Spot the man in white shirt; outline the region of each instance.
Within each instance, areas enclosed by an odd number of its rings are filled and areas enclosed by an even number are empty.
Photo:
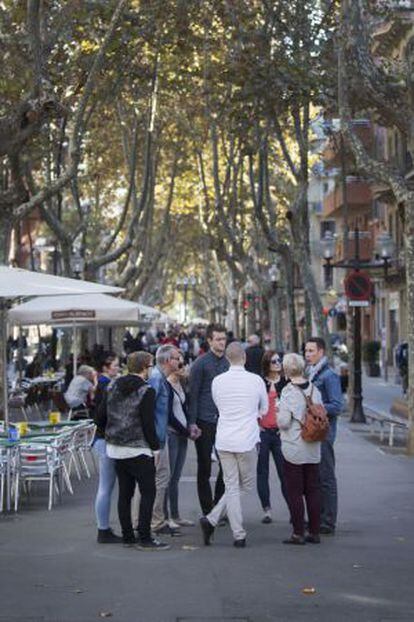
[[[256,446],[260,441],[260,434],[258,419],[268,411],[268,398],[264,380],[257,375],[246,371],[244,367],[246,360],[245,352],[239,342],[233,342],[226,347],[226,356],[230,364],[230,370],[214,378],[212,385],[212,396],[219,412],[215,445],[222,465],[225,488],[225,493],[210,513],[199,520],[205,545],[209,545],[211,536],[222,515],[227,512],[234,539],[234,547],[243,548],[246,543],[246,532],[243,527],[240,497],[240,491],[246,492],[252,488],[255,480],[257,456]]]

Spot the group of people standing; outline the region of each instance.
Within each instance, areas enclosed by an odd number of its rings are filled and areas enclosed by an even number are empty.
[[[250,353],[237,340],[228,344],[225,328],[214,324],[207,328],[208,352],[195,360],[188,375],[183,353],[173,344],[160,345],[155,356],[145,351],[132,352],[127,359],[127,374],[117,378],[116,360],[103,370],[107,380],[96,403],[97,438],[94,445],[100,459],[100,477],[95,509],[98,523],[98,543],[119,542],[142,549],[165,550],[169,545],[157,539],[159,535],[179,536],[181,527],[195,524],[180,515],[178,497],[179,482],[186,456],[188,441],[194,441],[197,455],[197,491],[202,514],[200,522],[204,543],[209,546],[216,527],[227,519],[230,524],[235,547],[242,548],[247,544],[242,515],[241,493],[250,490],[256,481],[265,524],[272,522],[269,482],[269,461],[272,454],[291,518],[292,533],[284,542],[291,544],[318,543],[321,534],[335,533],[337,502],[334,449],[336,419],[342,409],[342,396],[339,379],[327,362],[324,341],[314,337],[306,343],[305,353],[308,369],[305,377],[305,360],[298,354],[281,355],[267,350],[260,358],[260,375],[244,368]],[[325,406],[330,421],[329,436],[322,442],[306,442],[301,434],[306,408],[306,397]],[[109,525],[110,502],[116,476],[119,484],[118,512],[123,538],[114,535]],[[131,508],[137,484],[140,493],[138,522],[134,530]],[[212,463],[217,458],[219,470],[213,492],[210,482]],[[305,533],[304,499],[308,516],[308,534]],[[251,348],[257,348],[256,338],[252,335]]]

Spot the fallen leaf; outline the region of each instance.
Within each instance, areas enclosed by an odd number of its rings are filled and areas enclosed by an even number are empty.
[[[302,593],[308,595],[312,595],[316,593],[316,589],[313,587],[306,587],[302,589]]]
[[[84,593],[84,590],[82,589],[77,589],[73,591],[75,592],[73,593],[79,594]]]
[[[106,618],[111,617],[113,616],[112,612],[100,612],[99,615],[101,618]]]
[[[362,568],[362,565],[360,564],[353,564],[353,568],[357,569]]]
[[[400,542],[405,542],[405,538],[403,537],[396,537],[396,540]]]

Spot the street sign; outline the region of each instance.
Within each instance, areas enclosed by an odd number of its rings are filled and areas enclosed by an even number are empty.
[[[368,300],[349,300],[348,303],[350,307],[369,307],[370,303]]]
[[[362,271],[354,270],[346,277],[344,282],[346,295],[348,298],[349,302],[354,301],[366,301],[368,304],[358,306],[368,306],[372,295],[372,282],[368,274]]]

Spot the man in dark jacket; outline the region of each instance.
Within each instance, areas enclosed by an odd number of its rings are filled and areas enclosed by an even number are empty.
[[[335,473],[335,463],[334,444],[336,436],[337,418],[341,412],[343,403],[341,386],[339,377],[330,366],[326,354],[326,345],[323,339],[316,337],[312,337],[306,342],[305,353],[306,360],[309,365],[309,380],[317,387],[321,394],[323,403],[329,418],[330,427],[328,437],[321,445],[320,479],[322,498],[321,526],[320,533],[332,536],[335,532],[337,516],[337,483]]]
[[[246,349],[246,362],[245,367],[246,371],[257,374],[257,375],[261,375],[262,371],[262,361],[264,353],[264,349],[260,344],[260,339],[258,335],[254,334],[248,337],[248,346]]]
[[[131,353],[127,359],[128,374],[117,379],[109,387],[99,411],[106,409],[107,419],[105,433],[107,444],[107,455],[114,460],[119,486],[118,510],[124,544],[129,546],[136,545],[138,549],[164,550],[170,547],[151,537],[151,518],[156,491],[155,484],[155,463],[158,457],[159,443],[155,428],[154,416],[155,402],[155,391],[147,383],[149,371],[153,366],[153,358],[151,354],[142,351]],[[141,496],[139,509],[138,540],[135,539],[131,518],[131,503],[137,482]]]
[[[225,372],[229,369],[229,363],[224,355],[226,346],[226,331],[224,327],[211,323],[207,328],[207,340],[210,348],[208,352],[197,359],[191,367],[189,381],[189,429],[191,438],[195,439],[198,466],[197,471],[197,484],[199,500],[203,514],[207,515],[220,499],[224,492],[224,486],[221,467],[217,478],[215,489],[214,502],[210,484],[211,468],[211,456],[214,446],[218,415],[218,410],[212,398],[211,388],[213,379],[218,375]],[[198,437],[200,429],[202,434]]]

